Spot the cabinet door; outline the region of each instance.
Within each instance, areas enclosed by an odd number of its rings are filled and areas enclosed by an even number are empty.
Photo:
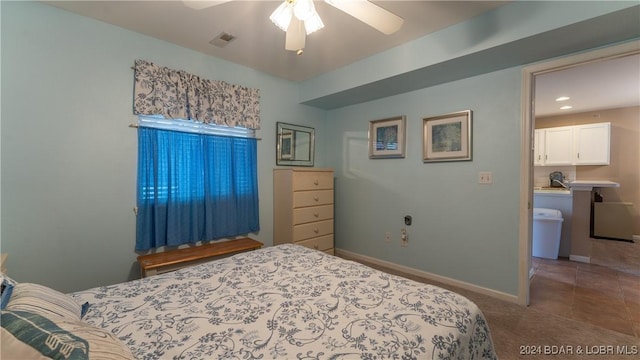
[[[574,130],[575,157],[574,161],[576,165],[608,165],[610,162],[610,123],[597,123],[593,124],[589,124],[576,126]]]
[[[544,165],[571,165],[573,161],[572,127],[558,127],[545,129],[545,154]]]
[[[544,144],[545,138],[545,129],[536,129],[534,133],[534,166],[540,166],[544,165],[545,147],[544,148],[545,142]]]

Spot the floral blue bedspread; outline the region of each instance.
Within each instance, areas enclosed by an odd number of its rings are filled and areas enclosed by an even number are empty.
[[[88,301],[91,305],[83,320],[110,331],[122,340],[138,359],[429,359],[496,359],[487,321],[475,304],[456,293],[389,274],[349,261],[300,246],[286,244],[253,251],[175,271],[124,283],[76,292],[71,295],[80,303]]]

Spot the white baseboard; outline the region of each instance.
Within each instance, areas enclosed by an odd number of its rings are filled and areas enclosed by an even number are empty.
[[[632,238],[633,241],[636,242],[640,242],[640,235],[633,235]]]
[[[535,270],[532,266],[529,271],[529,279],[533,278],[535,271]]]
[[[574,255],[570,255],[569,258],[572,261],[580,262],[585,263],[590,263],[590,257],[584,256]]]
[[[483,287],[469,283],[438,275],[424,271],[367,256],[336,248],[335,252],[337,256],[343,255],[349,258],[385,267],[405,273],[418,276],[427,279],[450,285],[455,286],[506,301],[518,304],[518,297],[514,295]]]

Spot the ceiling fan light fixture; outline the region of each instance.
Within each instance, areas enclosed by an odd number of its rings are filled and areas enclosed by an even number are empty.
[[[308,35],[314,32],[323,28],[324,26],[323,22],[318,14],[314,12],[313,16],[304,20],[304,23],[307,36]]]
[[[293,4],[293,11],[295,16],[299,19],[305,21],[310,18],[315,14],[317,15],[314,5],[312,0],[296,0]]]
[[[293,15],[293,5],[290,1],[285,1],[270,15],[270,19],[277,27],[286,32],[291,22]]]
[[[306,41],[305,31],[303,21],[293,18],[285,36],[285,50],[298,52],[299,50],[304,49]]]
[[[325,27],[320,17],[316,11],[312,0],[284,0],[270,16],[270,19],[277,27],[286,32],[291,24],[293,18],[304,22],[304,26],[307,35]]]

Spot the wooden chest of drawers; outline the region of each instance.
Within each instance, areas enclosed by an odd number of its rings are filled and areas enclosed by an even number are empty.
[[[295,243],[332,254],[334,250],[334,239],[333,235],[334,223],[334,181],[332,169],[309,168],[279,168],[274,170],[274,244]]]

